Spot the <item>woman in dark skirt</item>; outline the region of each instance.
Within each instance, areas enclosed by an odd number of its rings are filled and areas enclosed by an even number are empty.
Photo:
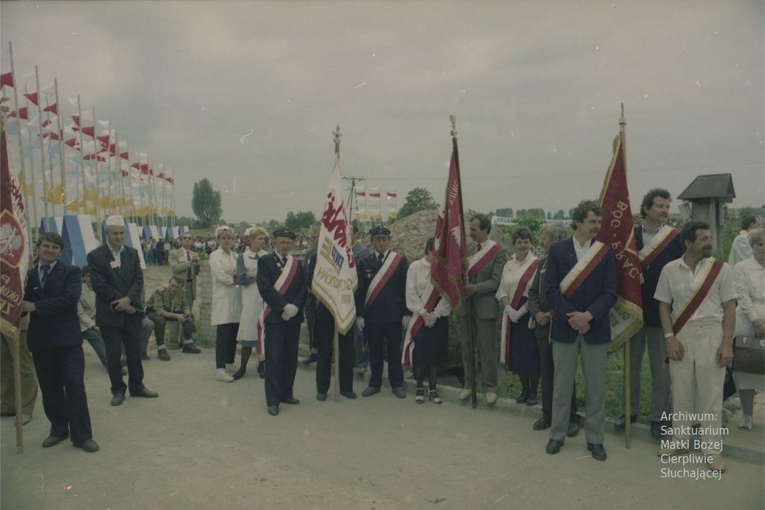
[[[502,277],[496,296],[504,309],[502,320],[501,353],[501,361],[506,364],[511,372],[518,374],[522,387],[522,393],[516,399],[516,403],[525,403],[530,406],[537,403],[537,391],[540,374],[540,362],[538,349],[533,329],[529,329],[528,292],[539,263],[538,258],[531,253],[531,232],[527,227],[521,226],[514,231],[512,237],[515,253],[504,266]]]
[[[449,303],[433,287],[430,276],[431,259],[433,252],[434,241],[431,237],[426,244],[424,257],[412,263],[407,271],[406,300],[407,308],[413,313],[406,331],[402,363],[405,367],[411,363],[414,367],[417,384],[415,400],[418,404],[424,403],[425,395],[423,383],[426,371],[429,379],[428,399],[437,404],[443,403],[436,390],[438,365],[447,360],[448,328],[448,318],[451,309]]]

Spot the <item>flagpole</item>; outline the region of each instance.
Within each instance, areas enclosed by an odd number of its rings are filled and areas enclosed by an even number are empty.
[[[62,115],[58,91],[57,78],[54,78],[54,83],[57,124],[57,132],[59,139],[60,168],[61,180],[61,184],[64,195],[62,198],[62,217],[66,215],[66,206],[64,199],[66,196],[66,188],[65,165],[63,138],[61,117]]]
[[[470,379],[472,408],[477,408],[476,372],[475,361],[475,334],[472,325],[474,320],[470,303],[466,302],[467,311],[469,354],[470,371],[468,375]],[[450,115],[450,119],[452,127],[451,133],[453,144],[454,158],[455,158],[458,188],[461,194],[462,187],[461,182],[461,175],[459,167],[458,146],[456,123],[456,115]],[[469,282],[467,271],[467,267],[463,262],[463,282]],[[460,218],[464,223],[464,213],[462,200],[459,200],[460,210]]]
[[[36,179],[33,152],[34,147],[32,142],[31,131],[28,125],[27,130],[28,144],[30,151],[30,175],[32,187],[31,198],[35,222],[35,227],[36,237],[39,237],[40,219],[37,212],[36,203]],[[21,131],[19,134],[21,140]],[[31,237],[30,240],[34,241]]]
[[[334,361],[333,382],[333,393],[335,402],[339,402],[339,372],[340,368],[339,355],[339,337],[337,319],[335,316],[334,321],[333,352]],[[336,129],[333,133],[333,139],[335,151],[336,164],[339,165],[340,155],[340,140],[342,136],[340,132],[340,127],[337,123]],[[317,246],[317,252],[320,247]]]
[[[37,91],[37,96],[38,122],[38,134],[40,141],[41,165],[41,169],[43,180],[43,189],[45,217],[46,227],[46,231],[49,230],[49,226],[48,221],[50,217],[48,209],[48,198],[47,181],[45,173],[45,162],[43,146],[42,131],[42,112],[40,106],[40,103],[38,67],[35,66],[35,72]],[[53,213],[55,217],[55,209]],[[26,92],[26,85],[25,90]]]
[[[631,378],[630,355],[630,345],[631,341],[628,337],[624,344],[624,353],[623,357],[624,367],[623,374],[624,374],[625,430],[625,448],[631,449],[631,418],[632,414],[631,403]],[[624,104],[621,102],[621,115],[619,119],[620,132],[619,133],[624,168],[626,173],[627,164],[626,163],[626,121],[624,115]]]
[[[76,184],[77,188],[82,190],[82,197],[83,211],[85,214],[89,214],[87,206],[85,188],[85,184],[86,180],[85,175],[85,166],[83,156],[83,144],[81,123],[82,121],[82,115],[80,99],[80,94],[77,95],[78,119],[78,125],[77,136],[79,139],[79,147],[80,155],[79,159],[80,171],[76,176]],[[80,186],[80,176],[82,176],[82,186]],[[97,232],[96,238],[100,241],[100,237]],[[78,213],[79,215],[79,208]]]

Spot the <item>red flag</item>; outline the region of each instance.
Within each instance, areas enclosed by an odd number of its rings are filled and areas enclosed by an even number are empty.
[[[79,150],[79,145],[76,139],[74,138],[73,138],[69,140],[65,140],[65,144],[75,149]]]
[[[82,133],[86,134],[92,137],[95,137],[95,130],[93,126],[91,126],[89,127],[85,126],[80,129],[82,129]]]
[[[365,190],[362,188],[356,188],[355,191],[356,196],[363,197],[367,196],[366,195]]]
[[[13,111],[8,114],[8,118],[18,118],[16,117],[26,120],[28,120],[28,107],[22,107],[17,111]]]
[[[107,135],[103,135],[95,137],[97,139],[96,140],[100,141],[103,147],[108,147],[110,138],[108,134]]]
[[[80,116],[78,115],[72,115],[72,118],[77,126],[81,125],[80,124]]]
[[[2,286],[3,290],[0,294],[0,328],[3,334],[14,338],[18,338],[24,280],[29,262],[29,253],[24,202],[18,180],[10,171],[7,153],[5,129],[0,136],[0,274],[2,274]]]
[[[6,73],[4,73],[0,74],[0,88],[7,86],[13,88],[14,86],[13,74],[10,72]]]
[[[52,104],[43,109],[43,112],[49,112],[55,114],[53,115],[58,115],[57,103],[53,103],[55,104]]]
[[[38,105],[38,93],[36,92],[34,93],[27,93],[23,94],[29,101],[36,105]]]
[[[641,327],[642,317],[641,273],[634,232],[627,182],[625,156],[621,136],[615,139],[614,153],[604,183],[599,202],[603,210],[602,227],[596,239],[611,247],[617,260],[618,286],[617,302],[610,312],[612,340],[608,350],[615,350]]]
[[[129,152],[125,151],[127,152],[121,152],[120,154],[120,158],[127,161],[128,159],[129,161]]]
[[[436,226],[434,240],[434,255],[431,267],[431,277],[434,285],[449,302],[453,309],[457,309],[461,301],[461,293],[464,281],[464,269],[467,265],[466,244],[464,222],[462,216],[462,197],[457,146],[456,138],[454,139],[453,151],[446,188],[444,204],[439,211]]]
[[[375,198],[380,198],[380,192],[378,191],[370,191],[369,196]]]
[[[397,193],[396,192],[392,192],[388,191],[386,194],[388,199],[395,198],[397,197]]]

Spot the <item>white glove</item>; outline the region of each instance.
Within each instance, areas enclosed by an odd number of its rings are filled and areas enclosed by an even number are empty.
[[[426,327],[431,328],[436,324],[437,318],[434,313],[427,313],[424,317],[425,325]]]
[[[289,315],[286,310],[284,310],[281,315],[283,321],[289,321],[291,317]]]
[[[286,304],[282,312],[287,314],[288,318],[287,320],[290,319],[298,314],[299,309],[293,304]]]
[[[524,309],[516,310],[509,305],[506,305],[505,311],[508,316],[513,323],[518,323],[520,319],[525,313]]]
[[[417,311],[418,315],[425,317],[427,314],[428,313],[426,308],[422,308],[418,312]]]
[[[365,322],[363,317],[357,317],[356,322],[356,327],[361,330],[365,329],[364,328]]]
[[[404,315],[402,318],[402,326],[405,328],[407,328],[412,317],[411,315]]]

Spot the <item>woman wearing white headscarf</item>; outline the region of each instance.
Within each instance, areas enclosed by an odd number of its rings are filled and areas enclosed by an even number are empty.
[[[212,278],[212,301],[211,324],[216,326],[216,371],[215,380],[222,382],[231,382],[235,379],[226,373],[226,367],[233,369],[236,347],[236,342],[242,307],[241,292],[237,279],[236,268],[237,256],[233,249],[235,238],[233,230],[227,226],[221,226],[216,229],[216,237],[219,247],[210,254],[209,264]]]

